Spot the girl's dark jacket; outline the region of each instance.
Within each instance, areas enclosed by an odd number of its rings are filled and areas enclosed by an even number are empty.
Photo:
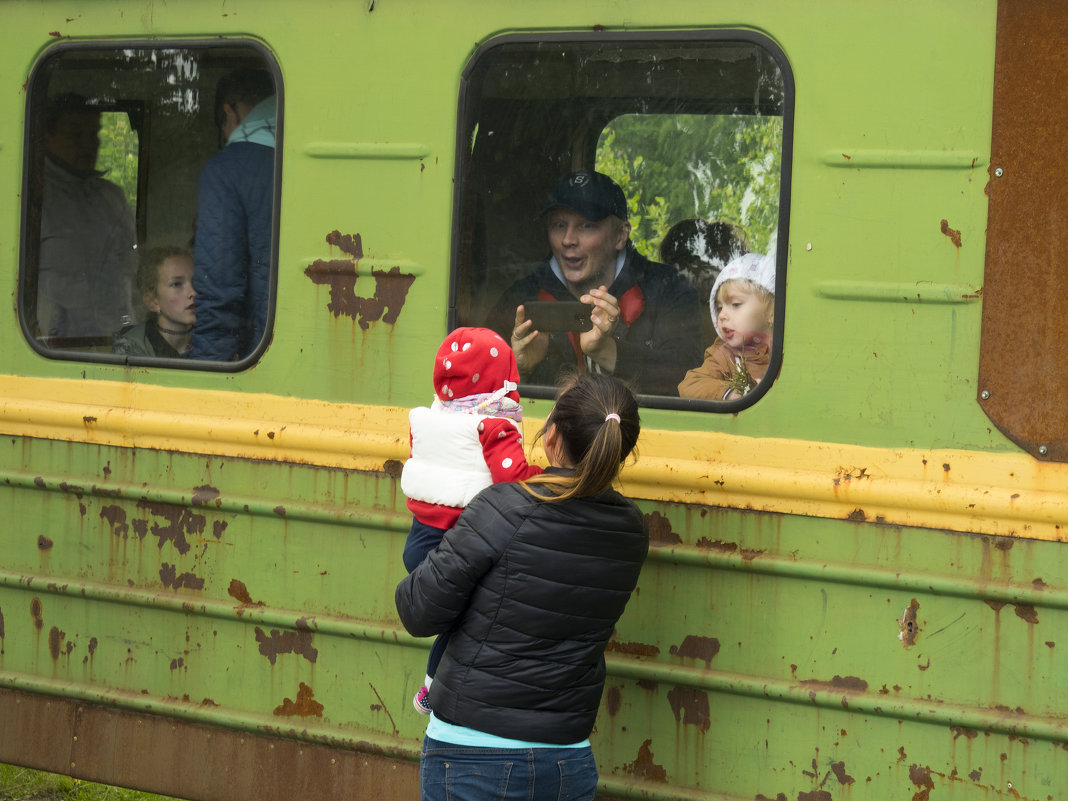
[[[540,502],[517,484],[495,484],[479,493],[436,549],[396,587],[396,606],[407,631],[418,637],[453,631],[429,693],[435,715],[444,721],[503,737],[566,745],[586,739],[592,730],[605,682],[604,649],[636,584],[649,545],[644,517],[633,503],[611,489],[594,496],[557,503]]]

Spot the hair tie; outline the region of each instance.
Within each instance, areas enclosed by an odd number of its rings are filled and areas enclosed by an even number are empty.
[[[605,418],[605,422],[613,418],[617,423],[622,423],[619,415],[615,413],[608,413]]]

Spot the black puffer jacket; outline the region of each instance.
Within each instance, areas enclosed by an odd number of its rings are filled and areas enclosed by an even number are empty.
[[[496,484],[483,491],[471,502],[437,549],[396,587],[396,606],[406,629],[415,636],[428,636],[453,630],[429,694],[435,714],[445,721],[503,737],[556,744],[579,742],[591,733],[605,682],[604,648],[633,590],[648,549],[648,535],[643,515],[632,502],[611,490],[586,498],[559,503],[541,503],[516,484]]]

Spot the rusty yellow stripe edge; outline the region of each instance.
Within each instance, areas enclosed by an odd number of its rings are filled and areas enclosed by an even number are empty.
[[[703,431],[674,432],[646,429],[639,445],[640,459],[624,471],[624,490],[635,498],[1059,541],[1064,540],[1068,517],[1068,465],[1038,462],[1025,454],[944,450],[890,449],[779,438],[754,438]],[[7,435],[365,470],[383,470],[387,461],[407,457],[407,409],[344,404],[272,395],[162,387],[128,382],[84,381],[1,376],[0,433]],[[531,418],[524,421],[528,441],[543,421]]]

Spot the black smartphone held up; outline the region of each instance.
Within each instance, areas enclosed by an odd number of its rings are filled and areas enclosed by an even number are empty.
[[[523,304],[526,318],[533,321],[533,329],[543,332],[554,332],[569,331],[582,332],[592,329],[591,313],[594,306],[576,301],[531,301]]]

